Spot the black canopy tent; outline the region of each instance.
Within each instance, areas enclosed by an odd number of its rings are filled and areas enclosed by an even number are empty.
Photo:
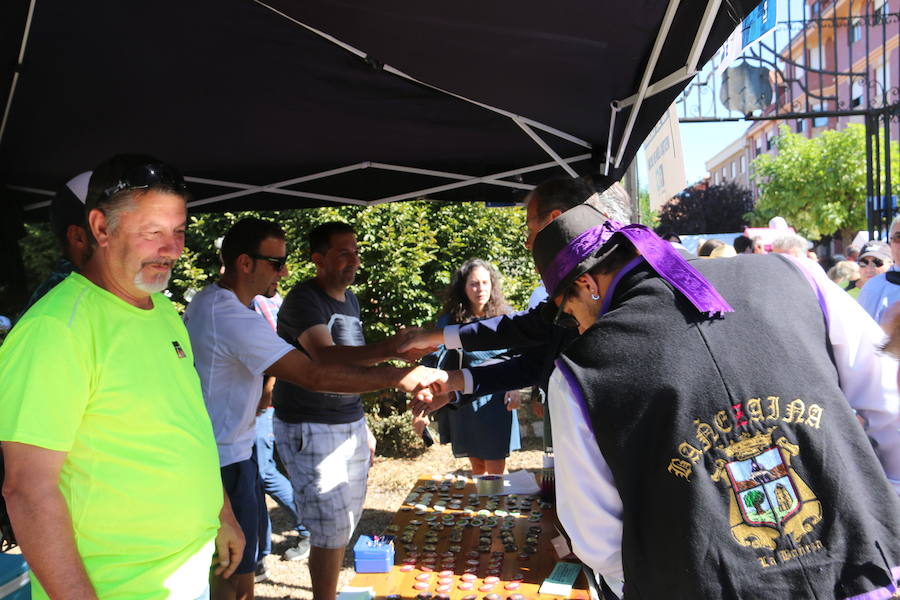
[[[52,192],[68,178],[117,152],[148,152],[178,166],[191,182],[194,210],[290,208],[337,203],[369,204],[427,196],[439,200],[515,201],[536,182],[556,173],[598,173],[620,178],[644,138],[697,69],[714,53],[757,0],[667,0],[456,1],[453,5],[396,0],[366,2],[355,0],[85,0],[8,0],[0,4],[0,197],[8,225],[44,217]]]

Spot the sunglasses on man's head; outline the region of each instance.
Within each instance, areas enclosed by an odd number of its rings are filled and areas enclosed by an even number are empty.
[[[116,184],[104,190],[98,197],[97,204],[101,205],[119,192],[142,189],[148,189],[154,186],[159,186],[169,188],[179,193],[186,193],[186,185],[182,177],[176,170],[162,163],[148,163],[131,169],[124,174]]]
[[[863,258],[858,261],[859,265],[864,267],[869,266],[870,263],[877,268],[883,267],[884,262],[882,259],[876,258],[872,258]]]
[[[285,265],[287,260],[287,256],[281,257],[275,257],[256,254],[249,254],[250,257],[257,260],[263,260],[269,262],[273,267],[277,271],[281,271]]]

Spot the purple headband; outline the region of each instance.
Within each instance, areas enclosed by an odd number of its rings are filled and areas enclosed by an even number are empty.
[[[544,270],[542,277],[546,289],[554,295],[558,292],[557,287],[568,274],[598,249],[608,242],[614,234],[619,233],[630,241],[654,270],[680,292],[702,313],[712,316],[734,311],[708,281],[675,250],[669,242],[664,241],[646,226],[635,224],[624,226],[610,219],[579,234],[557,254]]]

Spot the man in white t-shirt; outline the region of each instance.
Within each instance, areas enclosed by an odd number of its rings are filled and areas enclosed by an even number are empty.
[[[280,279],[286,275],[286,244],[283,231],[273,222],[250,217],[236,223],[223,238],[221,251],[225,271],[219,282],[206,287],[194,297],[183,317],[194,349],[195,365],[200,377],[204,399],[212,422],[218,448],[223,483],[246,539],[246,550],[234,575],[228,579],[217,577],[212,581],[212,598],[252,598],[258,545],[265,506],[253,450],[255,437],[254,420],[263,385],[263,375],[268,374],[314,390],[351,393],[394,387],[413,393],[429,394],[427,385],[447,379],[444,372],[423,367],[398,368],[382,366],[370,367],[334,366],[319,364],[312,368],[308,357],[279,338],[264,318],[250,308],[253,297],[259,294],[272,295]]]

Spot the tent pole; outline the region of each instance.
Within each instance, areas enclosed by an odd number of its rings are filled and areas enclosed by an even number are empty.
[[[610,103],[610,123],[607,135],[607,142],[606,157],[604,163],[604,174],[605,176],[609,174],[609,169],[612,161],[612,157],[611,153],[612,149],[612,140],[615,126],[616,116],[620,109],[618,102],[614,101]]]
[[[556,161],[553,161],[514,170],[490,175],[482,177],[473,177],[467,180],[402,194],[383,198],[369,202],[370,206],[384,203],[417,198],[432,193],[436,193],[482,183],[497,185],[496,179],[545,169],[557,165]],[[589,159],[591,154],[583,154],[563,160],[567,163],[571,163]],[[532,189],[535,187],[528,185],[526,189]]]
[[[696,69],[702,51],[705,46],[721,4],[721,0],[709,0],[707,4],[689,53],[686,66],[681,68],[650,86],[645,86],[655,67],[661,44],[671,25],[671,20],[665,20],[670,16],[668,9],[651,55],[651,60],[645,72],[638,93],[618,102],[619,108],[635,104],[618,150],[615,166],[619,166],[626,146],[629,140],[634,120],[644,99],[671,87],[696,75]],[[677,10],[677,0],[673,1]],[[671,3],[668,8],[673,8]]]
[[[637,116],[649,85],[649,81],[655,68],[664,43],[667,37],[676,12],[681,0],[670,0],[665,13],[647,64],[642,77],[634,107],[632,108],[621,139],[614,166],[618,168],[621,162]]]
[[[550,161],[517,169],[479,177],[368,161],[344,167],[261,186],[203,178],[186,176],[185,181],[225,187],[239,188],[239,191],[214,196],[190,202],[188,208],[200,206],[262,192],[365,206],[419,197],[427,194],[440,192],[481,183],[530,191],[535,186],[523,183],[501,180],[503,178],[546,169],[558,165],[558,161]],[[375,168],[383,170],[415,173],[460,180],[452,183],[370,201],[291,190],[281,189],[282,186],[295,184],[362,169]],[[559,160],[566,165],[588,159],[592,156],[586,153]]]
[[[199,200],[193,201],[187,204],[187,208],[192,208],[257,193],[269,193],[324,201],[338,203],[360,205],[367,205],[366,201],[351,198],[335,196],[275,188],[267,186],[258,186],[230,193],[215,196]]]
[[[435,177],[444,177],[449,179],[464,180],[472,180],[472,176],[455,173],[408,167],[372,162],[372,169],[427,175]],[[531,190],[533,186],[519,182],[505,181],[494,178],[486,178],[484,182],[500,186],[526,190]]]
[[[649,86],[644,97],[646,99],[671,87],[678,84],[686,79],[690,79],[696,75],[696,70],[689,70],[685,67],[683,67]],[[632,105],[636,102],[639,95],[635,94],[624,99],[616,102],[620,109]]]
[[[566,163],[562,159],[555,151],[528,126],[522,122],[520,118],[517,117],[513,119],[516,124],[562,168],[573,178],[578,176],[576,172]]]
[[[707,4],[692,47],[689,56],[686,69],[687,73],[694,73],[700,58],[702,51],[705,46],[721,4],[721,0],[710,0]]]
[[[30,32],[34,9],[37,0],[32,0],[30,2],[19,53],[2,119],[0,122],[0,143],[2,143],[11,110],[13,100],[17,86],[19,76],[24,64],[24,57]]]

